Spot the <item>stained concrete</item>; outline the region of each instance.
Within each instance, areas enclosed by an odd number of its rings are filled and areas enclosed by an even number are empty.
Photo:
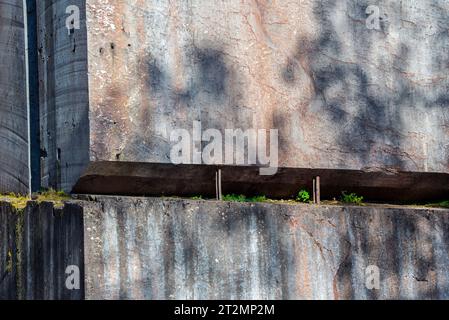
[[[88,200],[68,201],[63,209],[56,209],[49,203],[31,203],[20,215],[7,203],[0,203],[0,299],[24,298],[29,299],[234,299],[449,299],[449,210],[421,208],[293,205],[261,203],[238,203],[177,199],[91,196]],[[79,265],[83,276],[81,290],[70,291],[65,288],[66,265]],[[379,289],[368,289],[366,270],[367,266],[377,266],[379,270]]]
[[[434,209],[386,208],[232,203],[152,198],[96,197],[94,202],[84,203],[86,299],[363,299],[449,299],[449,294],[449,211]],[[367,290],[365,269],[372,264],[380,269],[380,290]]]
[[[448,22],[449,8],[446,2],[438,0],[375,1],[380,11],[379,30],[367,28],[367,9],[373,2],[354,0],[313,0],[284,3],[261,1],[219,1],[199,0],[175,2],[169,1],[79,0],[83,28],[68,36],[62,19],[53,21],[53,16],[63,17],[67,1],[52,1],[50,6],[41,6],[42,15],[47,8],[46,28],[58,36],[54,40],[42,43],[46,56],[59,59],[61,63],[47,63],[47,96],[43,102],[56,105],[57,117],[48,111],[51,142],[46,149],[49,155],[44,164],[44,185],[57,185],[69,190],[86,161],[170,162],[170,133],[175,129],[192,129],[193,121],[200,121],[204,129],[247,128],[279,129],[280,167],[448,173],[449,168],[448,125]],[[88,76],[81,76],[82,66],[87,61]],[[55,161],[58,149],[62,160]],[[58,127],[55,139],[52,127]],[[58,171],[55,180],[50,176]],[[72,52],[76,39],[76,53]]]
[[[0,193],[8,192],[27,193],[29,184],[28,161],[28,140],[27,117],[26,88],[25,51],[23,11],[22,0],[8,0],[0,2]]]
[[[84,284],[82,280],[84,276],[83,237],[83,212],[80,206],[72,204],[66,204],[64,208],[55,208],[52,203],[41,203],[29,202],[27,208],[22,210],[13,208],[9,203],[0,202],[0,301],[5,299],[12,300],[18,299],[31,300],[67,300],[65,299],[76,300],[84,298]],[[72,265],[77,266],[80,272],[80,290],[69,290],[66,286],[66,280],[68,276],[65,272],[67,267]]]
[[[85,5],[83,0],[51,1],[37,1],[37,18],[39,62],[39,84],[41,168],[39,170],[41,174],[41,187],[70,191],[74,183],[83,172],[88,162],[89,152],[88,84],[87,67],[87,47],[85,25]],[[66,8],[70,5],[74,5],[80,8],[80,30],[69,33],[66,27],[66,20],[69,16],[66,12]]]

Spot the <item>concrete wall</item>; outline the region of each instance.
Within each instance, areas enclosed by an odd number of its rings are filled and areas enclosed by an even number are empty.
[[[65,284],[67,276],[65,273],[67,266],[74,265],[80,267],[81,281],[84,274],[83,253],[83,221],[82,208],[75,205],[67,205],[63,209],[55,209],[51,203],[46,203],[39,205],[31,202],[24,211],[17,211],[8,203],[0,202],[0,299],[25,299],[29,300],[56,299],[82,299],[84,295],[84,285],[82,281],[80,290],[68,290]]]
[[[8,204],[0,203],[0,299],[24,298],[29,299],[180,299],[449,299],[449,210],[375,207],[354,207],[234,203],[151,198],[99,197],[90,196],[90,201],[71,201],[62,209],[54,209],[52,205],[31,203],[23,213],[19,214]],[[65,288],[65,268],[69,265],[78,265],[85,280],[80,291],[70,291]],[[365,268],[375,264],[380,270],[380,290],[367,290]]]
[[[83,0],[69,1],[44,0],[37,3],[37,25],[38,29],[40,112],[41,173],[42,187],[70,191],[73,184],[81,174],[88,162],[89,134],[88,111],[88,103],[87,53],[85,25],[85,6]],[[66,20],[69,16],[66,12],[66,8],[70,5],[76,5],[80,10],[80,30],[73,30],[69,33],[66,27]]]
[[[371,208],[367,207],[335,207],[300,205],[249,204],[136,198],[112,198],[102,197],[83,205],[84,211],[86,277],[86,299],[328,299],[448,299],[449,275],[449,240],[448,235],[449,211],[445,210]],[[365,286],[365,267],[376,264],[380,270],[380,290],[368,290]]]
[[[449,172],[448,89],[449,39],[447,35],[449,9],[445,1],[423,0],[392,1],[317,0],[283,3],[263,1],[189,1],[81,0],[73,2],[81,8],[83,27],[68,37],[64,24],[66,1],[42,1],[40,12],[47,37],[55,37],[42,42],[48,73],[42,77],[48,96],[43,97],[43,138],[47,157],[44,163],[44,184],[70,189],[88,158],[93,161],[170,162],[170,135],[173,129],[185,128],[191,130],[193,121],[201,121],[203,129],[247,128],[278,129],[280,136],[280,166],[314,168],[434,172]],[[376,4],[380,11],[380,30],[368,29],[366,8]],[[89,74],[87,80],[85,74],[86,53]],[[57,160],[58,148],[62,159]],[[89,82],[89,100],[86,95]]]
[[[410,171],[426,171],[449,172],[448,90],[449,40],[448,34],[449,8],[446,2],[432,0],[408,1],[312,0],[295,2],[195,0],[186,2],[160,1],[145,1],[87,0],[87,20],[90,80],[91,159],[96,160],[156,161],[169,162],[170,139],[172,129],[186,128],[191,131],[193,120],[201,120],[203,128],[274,128],[280,130],[280,157],[282,166],[346,169],[383,168]],[[380,31],[366,28],[367,7],[374,4],[380,8]]]
[[[7,0],[0,2],[0,193],[9,192],[26,193],[28,189],[28,144],[26,90],[26,78],[24,48],[24,26],[22,0]]]

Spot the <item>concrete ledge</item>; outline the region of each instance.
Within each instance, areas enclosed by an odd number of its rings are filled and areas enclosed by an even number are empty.
[[[449,261],[449,210],[433,210],[357,207],[334,207],[301,205],[248,204],[219,202],[107,197],[99,197],[96,202],[84,203],[86,272],[86,298],[131,299],[418,299],[449,299],[448,283]],[[380,270],[381,290],[367,290],[365,270],[369,265],[377,265]]]
[[[328,199],[341,197],[341,191],[355,192],[372,201],[412,201],[439,200],[444,199],[449,192],[449,174],[443,173],[386,171],[378,169],[356,170],[321,169],[299,168],[279,168],[275,175],[266,176],[260,175],[258,166],[193,165],[178,165],[159,163],[149,163],[98,161],[90,164],[75,186],[73,192],[79,194],[93,194],[139,196],[193,196],[200,195],[214,197],[216,193],[215,174],[219,168],[222,172],[223,194],[265,195],[271,198],[294,198],[300,189],[307,188],[312,194],[312,182],[317,176],[321,177],[321,196]]]
[[[32,280],[34,291],[44,287],[45,295],[24,295],[23,298],[48,297],[52,298],[121,299],[449,299],[449,210],[373,207],[355,207],[237,203],[175,199],[91,196],[91,201],[72,201],[56,212],[50,204],[30,204],[25,213],[23,239],[34,240],[22,243],[23,261],[35,261],[24,269],[24,278]],[[7,269],[7,249],[14,248],[16,215],[9,204],[0,204],[1,242],[0,273]],[[85,270],[84,289],[64,296],[64,270],[55,266],[54,261],[61,261],[60,265],[78,263],[71,258],[83,257]],[[380,290],[369,290],[366,286],[366,267],[376,265],[380,272]],[[0,298],[11,298],[15,282],[0,282]],[[49,282],[45,274],[52,274],[57,281]],[[84,233],[84,245],[75,239]]]

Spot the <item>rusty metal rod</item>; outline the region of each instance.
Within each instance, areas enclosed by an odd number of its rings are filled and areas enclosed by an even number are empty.
[[[316,181],[317,180],[313,179],[313,203],[316,204]]]
[[[218,171],[218,188],[219,200],[221,201],[223,199],[222,188],[222,172],[220,168]]]

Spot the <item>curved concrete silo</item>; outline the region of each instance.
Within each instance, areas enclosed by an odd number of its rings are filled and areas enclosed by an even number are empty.
[[[23,9],[22,0],[8,0],[0,2],[0,123],[0,193],[10,192],[27,193],[29,176],[28,171],[28,144],[26,90],[26,78]]]

